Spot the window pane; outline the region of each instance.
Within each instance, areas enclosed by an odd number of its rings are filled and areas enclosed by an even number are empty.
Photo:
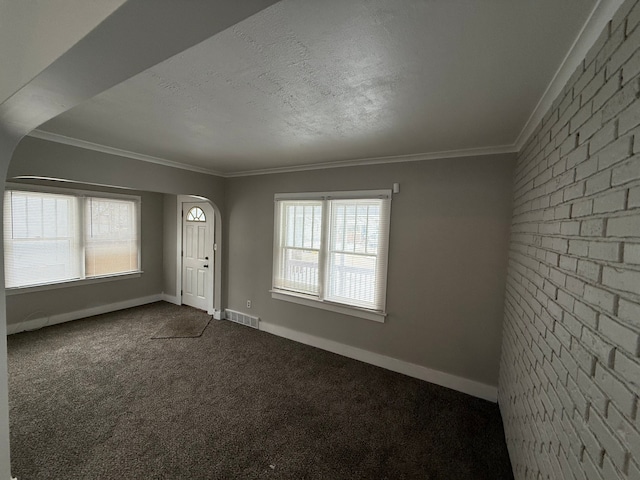
[[[380,232],[382,205],[387,200],[377,199],[359,199],[355,200],[330,200],[331,212],[328,255],[326,300],[367,308],[382,310],[384,293],[380,291],[384,285],[384,271],[380,256],[385,252],[381,252],[379,240],[381,236]]]
[[[316,249],[320,249],[322,233],[322,207],[315,205],[313,212],[313,236],[312,234],[313,241],[312,248]]]
[[[206,222],[206,216],[204,212],[200,207],[194,206],[188,212],[187,217],[187,221],[192,222]]]
[[[6,287],[15,287],[51,283],[76,279],[81,277],[79,239],[79,233],[76,227],[78,206],[76,198],[72,196],[32,192],[9,191],[5,192],[4,226]]]
[[[304,217],[303,206],[294,206],[295,211],[294,222],[294,246],[298,247],[302,247],[303,240],[304,226]]]
[[[319,251],[322,235],[321,231],[322,205],[320,201],[281,201],[278,205],[279,238],[275,247],[274,280],[274,287],[295,291],[301,293],[317,295],[319,291]]]
[[[290,249],[283,249],[281,270],[282,276],[281,287],[304,293],[316,294],[318,291],[318,251]]]
[[[336,301],[369,308],[374,308],[376,299],[376,269],[377,259],[373,256],[352,255],[339,253],[331,253],[329,259],[329,290],[326,298]]]
[[[138,257],[137,202],[126,200],[119,200],[91,197],[86,199],[85,269],[87,277],[135,271],[139,270]]]

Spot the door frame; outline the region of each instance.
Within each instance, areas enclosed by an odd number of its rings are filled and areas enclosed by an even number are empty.
[[[184,203],[192,203],[196,202],[209,204],[212,208],[214,213],[213,224],[213,239],[214,244],[213,253],[213,261],[214,268],[210,270],[210,280],[213,287],[207,306],[207,313],[214,316],[215,319],[222,319],[221,300],[221,254],[220,244],[221,234],[221,219],[219,211],[215,204],[208,199],[204,197],[192,195],[177,195],[176,224],[177,225],[176,232],[176,298],[178,305],[182,305],[182,281],[183,277],[182,266],[183,232],[183,221],[182,212]]]

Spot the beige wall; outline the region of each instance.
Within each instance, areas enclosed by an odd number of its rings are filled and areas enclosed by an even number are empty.
[[[163,198],[162,194],[127,190],[126,193],[141,196],[141,225],[142,269],[144,273],[138,278],[119,280],[34,292],[6,295],[7,325],[33,320],[42,319],[44,325],[47,318],[52,316],[158,294],[162,292],[163,258]],[[92,188],[82,185],[82,189],[90,190]],[[99,191],[110,191],[104,188]],[[120,189],[117,193],[123,193]]]
[[[505,155],[332,169],[227,179],[226,187],[227,225],[227,271],[228,308],[259,316],[263,321],[488,384],[497,385],[509,229],[511,212],[511,190],[514,155]],[[271,285],[274,207],[273,200],[274,193],[391,188],[393,182],[400,182],[401,191],[392,201],[387,307],[389,315],[384,324],[272,299],[269,292]],[[252,309],[247,311],[246,302],[252,299]]]

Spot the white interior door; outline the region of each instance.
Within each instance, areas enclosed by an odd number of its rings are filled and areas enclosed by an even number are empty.
[[[214,215],[213,208],[205,202],[183,203],[183,222],[182,261],[182,303],[203,310],[212,310],[213,302],[213,277],[214,267],[213,263]]]

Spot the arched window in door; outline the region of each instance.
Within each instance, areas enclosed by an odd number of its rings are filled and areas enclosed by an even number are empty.
[[[200,207],[194,206],[189,211],[187,215],[187,221],[196,222],[206,222],[206,217],[204,212]]]

